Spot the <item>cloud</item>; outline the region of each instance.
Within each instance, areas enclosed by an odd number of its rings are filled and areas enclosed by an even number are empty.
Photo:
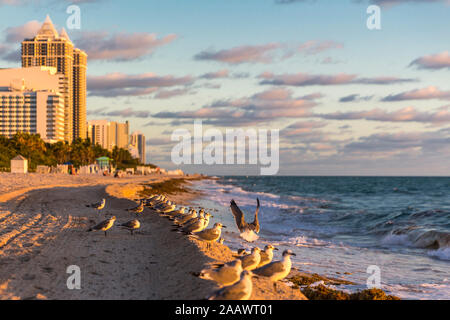
[[[450,54],[448,51],[444,51],[444,52],[432,55],[429,55],[418,58],[411,62],[409,66],[415,66],[420,69],[431,69],[435,70],[440,69],[446,69],[444,68],[450,69]]]
[[[187,85],[193,83],[194,79],[189,76],[182,77],[166,76],[158,76],[152,73],[147,73],[135,75],[129,75],[122,73],[112,73],[100,76],[88,76],[88,85],[89,95],[94,96],[110,97],[147,95],[155,92],[160,88]]]
[[[156,118],[171,119],[204,119],[205,124],[234,126],[253,125],[260,123],[265,123],[275,121],[284,118],[301,118],[311,116],[311,108],[317,105],[313,98],[319,98],[323,95],[316,93],[305,96],[309,99],[304,99],[304,97],[294,97],[291,91],[287,89],[273,88],[248,97],[233,99],[215,101],[209,105],[196,110],[173,112],[166,111],[151,115]]]
[[[23,41],[25,39],[33,38],[37,33],[41,27],[42,23],[36,20],[33,20],[28,22],[23,25],[15,27],[10,27],[5,29],[5,38],[7,42],[10,42],[15,43]]]
[[[325,119],[336,120],[369,120],[376,121],[399,122],[416,122],[438,124],[442,125],[450,122],[450,113],[447,107],[441,108],[434,112],[421,112],[412,107],[406,107],[396,111],[389,112],[378,108],[366,111],[352,112],[339,112],[327,114],[316,114],[315,116]]]
[[[352,95],[345,96],[339,99],[339,102],[345,103],[350,102],[354,102],[369,101],[374,97],[372,96],[361,96],[358,94],[350,94]]]
[[[214,79],[233,78],[237,79],[242,78],[248,78],[250,74],[246,73],[232,73],[227,69],[223,69],[213,72],[205,73],[198,78],[203,79],[207,79],[211,80]]]
[[[257,45],[252,45],[240,46],[229,49],[219,50],[220,51],[211,50],[203,51],[195,55],[193,59],[200,60],[208,60],[217,61],[230,64],[253,63],[268,63],[274,61],[273,52],[282,46],[278,43],[267,43],[269,44]]]
[[[0,47],[0,59],[11,62],[20,62],[21,58],[21,54],[20,50],[17,45],[25,39],[33,37],[41,27],[41,23],[35,20],[28,22],[21,26],[11,27],[4,29],[4,43]]]
[[[304,73],[290,74],[284,74],[276,75],[267,71],[258,76],[264,80],[259,81],[261,85],[284,85],[293,86],[332,85],[357,84],[370,84],[385,85],[399,83],[412,82],[417,80],[392,77],[358,78],[356,74],[350,74],[342,73],[334,75],[316,75]]]
[[[129,61],[139,59],[153,53],[155,49],[170,43],[178,37],[174,33],[159,39],[155,33],[147,33],[143,32],[131,33],[124,33],[110,34],[105,31],[85,31],[74,41],[78,47],[86,51],[90,61],[97,60],[120,61]]]
[[[149,146],[154,146],[171,145],[173,144],[176,143],[169,138],[164,137],[162,138],[155,138],[147,139],[146,141],[146,145]]]
[[[335,41],[323,41],[311,40],[303,43],[298,47],[298,52],[303,53],[307,55],[315,55],[319,53],[333,49],[341,49],[345,46],[343,44]]]
[[[395,101],[416,100],[426,100],[431,99],[450,100],[450,91],[441,91],[438,87],[430,86],[425,88],[412,90],[410,91],[400,93],[395,95],[390,95],[385,97],[380,101],[391,102]]]
[[[154,97],[156,99],[168,99],[173,97],[178,96],[184,95],[189,93],[190,91],[189,89],[183,88],[184,89],[165,90],[161,90],[156,93]]]
[[[90,111],[88,114],[91,115],[105,116],[114,117],[122,117],[127,118],[131,117],[140,118],[147,118],[151,116],[151,114],[149,111],[135,110],[132,108],[128,108],[120,110],[107,111],[105,110],[109,110],[106,108],[101,108],[99,109]]]

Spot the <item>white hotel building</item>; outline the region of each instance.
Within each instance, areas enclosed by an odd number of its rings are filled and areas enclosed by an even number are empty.
[[[44,141],[51,143],[64,140],[64,98],[61,92],[64,81],[63,77],[57,73],[56,68],[50,67],[31,67],[29,68],[0,69],[0,134],[9,137],[13,136],[16,132],[25,132],[35,134],[39,134]]]

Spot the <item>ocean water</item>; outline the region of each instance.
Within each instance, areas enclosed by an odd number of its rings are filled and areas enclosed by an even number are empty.
[[[281,249],[276,254],[276,260],[287,247],[297,253],[293,264],[301,270],[354,281],[359,285],[345,287],[351,291],[366,288],[368,266],[375,265],[380,268],[382,289],[406,299],[450,299],[450,178],[444,177],[258,177],[224,177],[214,180],[204,180],[197,183],[196,187],[204,192],[204,196],[197,201],[197,205],[206,207],[215,215],[211,222],[223,222],[228,228],[224,235],[225,243],[234,249],[256,245],[262,247],[267,243],[273,243]],[[257,197],[261,200],[260,218],[261,230],[255,243],[247,243],[240,236],[229,207],[230,200],[234,199],[246,216],[246,221],[253,221]]]

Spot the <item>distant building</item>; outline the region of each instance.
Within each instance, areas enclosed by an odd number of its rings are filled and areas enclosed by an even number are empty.
[[[145,141],[145,137],[141,132],[137,131],[131,134],[130,145],[137,149],[138,153],[138,158],[142,164],[146,164],[146,153],[145,146],[146,142]]]
[[[102,147],[111,151],[116,146],[120,148],[127,148],[128,142],[128,129],[129,125],[128,122],[122,123],[113,122],[106,120],[89,120],[87,123],[87,132],[86,136],[91,140],[93,144],[98,144],[102,146]]]
[[[116,144],[119,148],[123,148],[126,149],[129,143],[130,136],[129,135],[129,122],[127,121],[124,123],[116,123]]]
[[[33,134],[39,134],[44,141],[51,143],[64,140],[64,112],[65,108],[63,95],[60,93],[63,77],[57,73],[56,68],[48,67],[34,67],[32,68],[22,68],[0,69],[0,134],[9,137],[13,136],[16,132],[25,132]]]
[[[22,156],[20,154],[12,159],[11,160],[11,173],[27,173],[28,171],[28,160]]]
[[[62,84],[64,89],[59,92],[63,95],[64,101],[64,132],[65,140],[70,142],[74,139],[85,136],[86,132],[86,77],[87,55],[81,50],[75,48],[64,28],[59,35],[49,17],[48,16],[35,37],[31,39],[25,39],[22,43],[22,67],[43,66],[48,66],[55,67],[59,73],[63,75],[63,79]]]

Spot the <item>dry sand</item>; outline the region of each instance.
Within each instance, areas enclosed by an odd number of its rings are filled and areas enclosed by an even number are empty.
[[[217,288],[215,283],[192,276],[190,272],[197,272],[209,264],[219,261],[225,262],[233,259],[230,249],[223,245],[216,243],[208,250],[203,243],[171,231],[171,222],[155,214],[147,208],[139,218],[142,227],[133,235],[119,228],[111,228],[106,238],[103,233],[85,232],[89,227],[111,215],[115,215],[119,224],[136,216],[124,210],[135,205],[134,199],[141,188],[138,183],[159,181],[171,178],[160,175],[119,179],[107,177],[27,174],[29,175],[0,174],[0,299],[203,299]],[[280,282],[276,293],[271,283],[261,278],[254,282],[253,299],[306,299],[300,292]],[[68,290],[66,283],[69,274],[65,272],[69,265],[78,265],[81,271],[81,290]],[[106,208],[100,213],[84,205],[107,198]],[[171,197],[176,203],[186,204],[195,196],[189,192]]]

